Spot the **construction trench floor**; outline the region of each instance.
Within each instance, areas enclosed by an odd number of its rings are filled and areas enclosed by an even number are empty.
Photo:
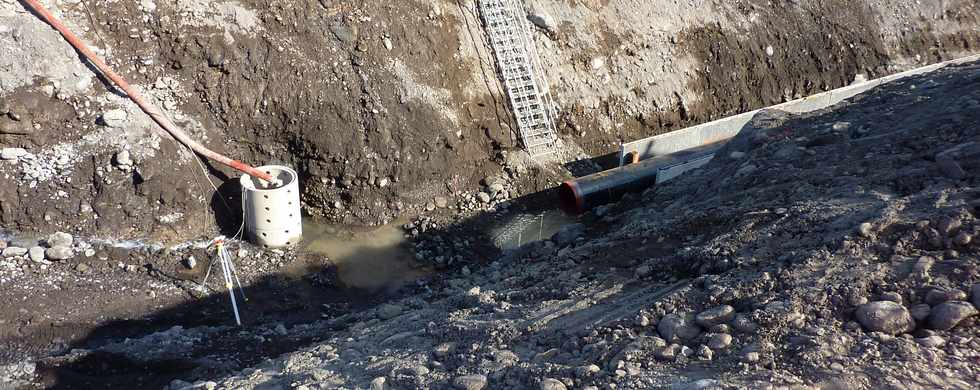
[[[535,1],[535,38],[563,118],[559,125],[565,149],[555,165],[524,160],[510,129],[473,5],[467,1],[45,1],[119,71],[157,101],[195,137],[227,154],[255,163],[280,162],[299,170],[311,241],[296,251],[261,251],[247,246],[233,250],[246,290],[243,328],[234,328],[226,293],[215,274],[200,288],[210,255],[187,245],[236,232],[236,197],[233,172],[199,165],[171,141],[155,136],[150,121],[85,67],[57,34],[14,1],[0,0],[0,191],[0,244],[9,255],[0,259],[0,388],[544,388],[972,388],[980,379],[978,368],[976,216],[980,82],[976,63],[892,83],[824,111],[800,116],[762,114],[708,166],[676,181],[574,219],[554,217],[552,187],[563,179],[597,169],[586,158],[610,153],[621,143],[977,51],[978,2],[766,1]],[[17,252],[63,240],[58,231],[74,235],[66,259]]]

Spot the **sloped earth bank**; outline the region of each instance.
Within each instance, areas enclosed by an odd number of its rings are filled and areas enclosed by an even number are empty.
[[[569,173],[557,164],[535,165],[519,157],[471,2],[429,1],[45,1],[118,69],[210,147],[251,162],[286,162],[301,171],[306,213],[336,222],[372,224],[409,219],[410,248],[424,268],[444,271],[425,283],[362,292],[343,283],[332,259],[306,252],[236,252],[249,299],[245,329],[230,329],[227,299],[213,275],[208,289],[199,286],[208,256],[201,248],[151,246],[147,242],[184,242],[238,229],[206,177],[235,203],[234,187],[221,167],[199,167],[191,155],[155,133],[150,121],[85,67],[60,37],[15,1],[0,0],[0,148],[15,148],[0,165],[0,244],[31,249],[57,230],[75,233],[74,258],[51,263],[15,253],[0,260],[0,356],[5,369],[0,379],[77,388],[166,385],[173,379],[219,378],[294,349],[306,351],[228,380],[229,388],[263,383],[360,386],[382,376],[390,387],[444,386],[471,372],[488,375],[491,387],[537,386],[543,377],[634,387],[707,377],[737,382],[845,379],[845,384],[878,384],[906,373],[919,382],[977,379],[973,321],[932,337],[919,327],[911,337],[864,336],[850,321],[852,306],[896,290],[916,317],[924,315],[923,300],[936,312],[969,314],[964,305],[940,306],[942,296],[971,300],[947,288],[972,294],[972,208],[965,206],[958,226],[950,208],[969,203],[975,161],[971,147],[936,157],[975,129],[976,100],[975,77],[960,69],[958,81],[885,94],[865,112],[843,113],[858,127],[841,125],[825,134],[827,118],[766,118],[778,131],[742,161],[718,160],[705,174],[647,194],[643,208],[627,213],[628,203],[589,217],[588,240],[532,246],[496,261],[491,222],[524,213],[534,194]],[[977,1],[901,3],[872,1],[724,2],[625,1],[537,1],[535,35],[562,116],[559,126],[567,148],[560,161],[609,152],[620,142],[847,84],[859,75],[874,77],[977,50]],[[763,327],[756,333],[735,333],[735,347],[713,351],[711,363],[696,362],[706,340],[695,337],[662,349],[653,330],[669,312],[692,312],[724,302]],[[867,211],[868,238],[842,238]],[[930,166],[956,176],[955,160],[969,178],[954,185]],[[906,143],[886,143],[872,135],[904,129],[893,137]],[[181,265],[192,253],[202,264],[190,272]],[[920,276],[908,279],[893,264],[904,264]],[[848,153],[837,162],[824,157],[843,147]],[[924,244],[953,247],[959,258]],[[929,219],[931,226],[908,227],[913,219]],[[948,245],[939,232],[956,231]],[[927,96],[907,111],[900,105]],[[815,280],[819,290],[799,292]],[[733,332],[734,323],[711,332]]]
[[[68,380],[57,367],[93,368],[85,362],[102,361],[102,370],[121,369],[105,356],[188,380],[174,380],[167,388],[461,388],[773,388],[974,388],[980,373],[980,329],[977,325],[980,288],[977,242],[980,195],[980,63],[970,63],[888,84],[825,110],[803,115],[763,111],[704,168],[606,208],[548,240],[529,244],[478,266],[432,278],[407,295],[376,306],[325,314],[323,320],[288,326],[265,325],[240,329],[206,326],[172,329],[42,360],[50,381]],[[266,346],[270,338],[298,350],[242,368],[256,346]],[[215,347],[214,339],[235,341],[231,346]]]

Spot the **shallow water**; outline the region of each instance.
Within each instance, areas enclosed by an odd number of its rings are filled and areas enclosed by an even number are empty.
[[[301,251],[318,254],[328,257],[337,268],[338,277],[345,286],[375,292],[382,290],[393,290],[419,279],[431,273],[431,270],[420,265],[406,245],[406,241],[400,223],[394,223],[370,230],[356,230],[335,226],[318,224],[307,219],[304,223],[304,239],[299,248]]]

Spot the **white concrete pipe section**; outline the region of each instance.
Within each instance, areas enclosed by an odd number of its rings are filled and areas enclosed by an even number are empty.
[[[302,225],[298,176],[294,170],[285,166],[270,165],[257,168],[271,175],[280,181],[278,186],[272,185],[248,175],[241,176],[240,181],[244,193],[242,198],[247,236],[252,243],[268,248],[280,248],[297,244],[302,239]]]

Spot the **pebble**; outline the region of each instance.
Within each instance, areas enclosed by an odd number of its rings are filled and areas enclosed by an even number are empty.
[[[72,235],[67,233],[61,232],[57,232],[48,236],[46,241],[49,247],[69,247],[73,245],[74,239]]]
[[[969,245],[972,241],[972,235],[964,231],[961,231],[954,237],[953,241],[956,245],[963,246]]]
[[[957,289],[932,289],[926,293],[925,303],[931,306],[935,306],[942,303],[950,301],[961,301],[967,299],[966,293]]]
[[[0,151],[0,160],[5,160],[10,161],[17,160],[22,157],[28,154],[27,150],[22,148],[2,148]]]
[[[124,170],[129,170],[134,164],[134,163],[128,150],[123,150],[116,153],[113,160],[117,168]]]
[[[46,258],[53,260],[66,260],[72,258],[74,255],[73,251],[70,247],[60,246],[49,248],[45,251]]]
[[[453,384],[456,389],[463,390],[480,390],[484,389],[487,385],[487,377],[483,375],[473,374],[475,375],[465,375],[456,377],[453,381]]]
[[[600,367],[594,364],[589,365],[577,367],[575,370],[576,377],[581,378],[586,378],[598,373],[602,370]]]
[[[728,305],[722,305],[708,310],[703,311],[696,316],[696,322],[703,327],[708,328],[731,321],[735,315],[735,311],[733,307]]]
[[[960,301],[951,301],[943,303],[932,308],[928,321],[929,326],[933,329],[940,330],[948,330],[954,328],[962,321],[977,314],[977,308],[968,302]]]
[[[3,250],[2,255],[5,258],[13,257],[18,256],[23,256],[28,253],[28,249],[14,246],[9,246]]]
[[[903,306],[897,303],[889,301],[877,301],[859,306],[855,313],[857,320],[867,329],[871,331],[876,331],[894,335],[907,332],[915,328],[915,323],[907,309]]]
[[[691,315],[682,316],[677,314],[671,314],[665,315],[659,323],[657,329],[660,335],[668,342],[674,342],[680,340],[691,340],[695,338],[700,334],[701,330],[693,323],[693,319]]]
[[[655,357],[659,360],[666,361],[674,361],[680,353],[682,349],[682,345],[674,343],[676,344],[671,344],[659,350],[655,353]]]
[[[746,153],[739,151],[734,151],[730,153],[729,157],[732,159],[741,159],[745,157],[746,155]]]
[[[75,268],[76,270],[77,271],[83,274],[88,274],[93,269],[88,264],[84,263],[78,263]]]
[[[896,292],[886,292],[882,294],[881,299],[883,301],[890,301],[895,302],[899,304],[903,304],[903,300],[902,295]]]
[[[370,389],[373,390],[385,390],[386,388],[386,378],[384,377],[377,377],[372,380],[370,384]]]
[[[698,349],[697,354],[698,359],[704,361],[709,361],[713,359],[714,353],[712,349],[705,345],[701,345]]]
[[[42,262],[45,258],[45,249],[39,246],[36,246],[29,249],[29,256],[32,261],[37,262]]]
[[[873,232],[873,227],[871,223],[865,222],[859,225],[857,230],[859,234],[863,237],[868,238],[872,236]]]
[[[491,195],[485,192],[480,191],[477,195],[478,199],[483,203],[489,203],[491,200]]]
[[[726,349],[731,345],[733,338],[731,335],[722,333],[715,333],[717,334],[712,334],[708,337],[707,346],[714,350],[722,350]]]
[[[446,208],[448,205],[448,199],[442,196],[438,196],[434,198],[434,200],[435,206],[439,208]]]
[[[556,379],[550,378],[544,378],[539,384],[539,390],[566,390],[567,388],[564,383]]]

